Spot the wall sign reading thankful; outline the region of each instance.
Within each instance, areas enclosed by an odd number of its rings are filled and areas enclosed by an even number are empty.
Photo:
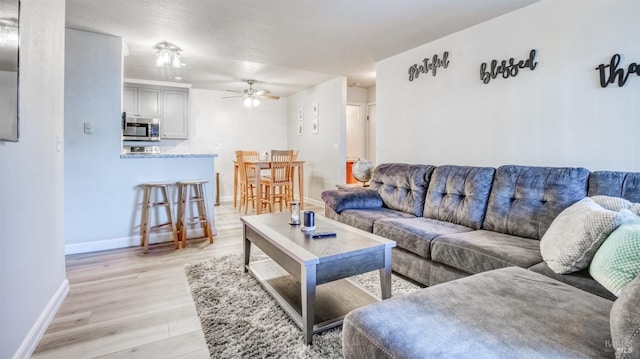
[[[499,64],[497,60],[492,60],[491,65],[489,70],[487,70],[488,63],[482,63],[480,67],[480,78],[484,84],[488,84],[492,78],[493,80],[501,74],[503,78],[516,77],[520,69],[530,68],[533,71],[536,67],[538,62],[535,62],[536,50],[532,49],[527,60],[522,60],[517,62],[513,57],[508,60],[502,60]]]
[[[437,54],[432,56],[431,62],[429,58],[424,58],[422,65],[415,64],[410,67],[408,71],[409,77],[409,81],[412,81],[418,77],[421,73],[427,73],[431,71],[433,77],[435,76],[438,68],[440,67],[447,68],[449,64],[448,55],[448,51],[445,51],[442,56],[441,60]]]
[[[595,68],[599,71],[600,79],[600,84],[602,88],[604,88],[611,84],[615,83],[617,78],[618,86],[621,87],[625,84],[627,80],[630,75],[635,73],[636,75],[640,76],[640,64],[632,63],[628,66],[626,74],[624,68],[618,68],[621,58],[620,54],[614,54],[611,59],[609,65],[602,64]]]

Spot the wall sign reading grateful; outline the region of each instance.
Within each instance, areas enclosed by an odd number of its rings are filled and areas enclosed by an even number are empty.
[[[625,84],[631,74],[635,74],[640,77],[640,64],[632,63],[627,67],[626,74],[624,68],[618,68],[621,58],[620,54],[614,54],[611,59],[609,65],[602,64],[595,68],[595,69],[599,71],[601,88],[604,88],[611,84],[615,83],[617,78],[618,87],[621,87]]]
[[[421,65],[415,64],[409,67],[408,73],[409,75],[409,81],[413,81],[414,79],[418,78],[421,73],[426,73],[431,72],[432,76],[436,76],[437,68],[441,67],[443,68],[447,68],[449,64],[448,55],[448,51],[444,51],[441,59],[436,53],[431,59],[427,58],[424,58]]]
[[[529,54],[529,58],[525,60],[521,60],[517,62],[513,57],[508,60],[503,60],[498,63],[498,60],[492,60],[490,64],[490,69],[486,69],[489,65],[486,63],[482,63],[480,67],[480,78],[484,84],[488,84],[491,79],[495,79],[500,75],[504,78],[514,77],[518,75],[520,69],[528,68],[533,71],[536,67],[537,63],[535,60],[536,50],[532,49]]]

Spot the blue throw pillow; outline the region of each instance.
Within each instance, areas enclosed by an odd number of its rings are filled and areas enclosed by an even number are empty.
[[[368,209],[381,208],[383,205],[382,199],[376,190],[370,189],[365,189],[355,188],[357,189],[337,190],[328,190],[323,192],[321,196],[326,205],[333,209],[336,213],[340,213],[345,210],[350,209]]]

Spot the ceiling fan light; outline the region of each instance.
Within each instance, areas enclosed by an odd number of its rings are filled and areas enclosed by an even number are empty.
[[[178,69],[182,67],[182,64],[180,59],[180,55],[179,53],[175,53],[171,62],[173,68],[174,68]]]
[[[257,107],[260,103],[261,102],[257,99],[255,97],[252,101],[252,105],[255,107]]]
[[[246,97],[248,98],[245,98],[244,103],[243,101],[244,105],[244,106],[249,107],[253,106],[252,105],[252,99],[250,97]]]
[[[170,66],[177,69],[181,68],[183,65],[180,58],[181,52],[180,54],[181,49],[177,46],[167,42],[160,42],[155,45],[154,48],[156,51],[156,66],[161,67]]]

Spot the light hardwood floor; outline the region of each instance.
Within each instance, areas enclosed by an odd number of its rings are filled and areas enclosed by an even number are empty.
[[[210,358],[184,272],[184,264],[234,253],[241,253],[242,237],[242,226],[238,210],[230,203],[223,202],[216,210],[216,226],[218,233],[212,245],[205,239],[189,239],[189,248],[174,250],[171,243],[151,245],[148,255],[142,254],[142,247],[137,247],[66,256],[66,270],[70,285],[70,292],[36,349],[33,358]],[[322,207],[306,204],[306,208],[322,213]]]

